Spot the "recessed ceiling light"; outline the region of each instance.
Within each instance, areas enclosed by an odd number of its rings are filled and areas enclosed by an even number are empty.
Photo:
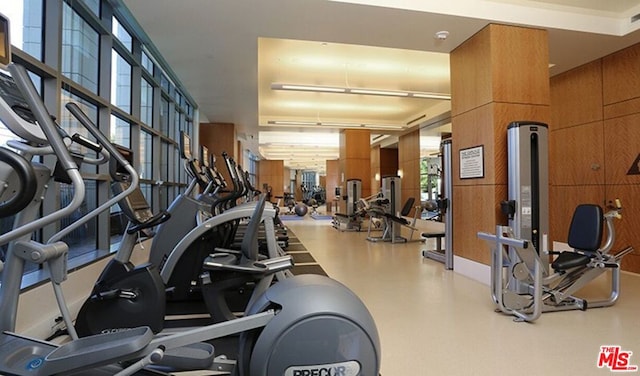
[[[448,37],[450,33],[448,31],[444,30],[443,31],[439,31],[435,33],[434,37],[439,40],[446,40]]]

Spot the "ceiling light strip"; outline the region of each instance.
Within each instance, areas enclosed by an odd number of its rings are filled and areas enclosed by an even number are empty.
[[[372,124],[350,123],[320,122],[292,121],[277,121],[271,120],[267,122],[270,125],[280,125],[302,127],[320,127],[324,126],[327,127],[350,128],[382,129],[396,129],[400,130],[405,128],[401,125],[381,124]]]
[[[407,91],[387,90],[368,88],[358,88],[342,87],[313,85],[304,85],[280,83],[271,83],[271,90],[280,90],[301,91],[314,92],[337,93],[384,96],[390,96],[429,99],[450,100],[452,95],[443,93],[422,92],[416,91]]]

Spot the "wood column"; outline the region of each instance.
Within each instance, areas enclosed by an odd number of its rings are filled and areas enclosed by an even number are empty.
[[[371,195],[371,178],[370,131],[362,129],[343,129],[340,134],[340,145],[339,154],[341,178],[340,184],[345,192],[347,179],[360,179],[362,182],[362,198]]]
[[[415,204],[419,204],[421,199],[420,192],[420,131],[416,130],[412,132],[399,137],[398,148],[398,168],[402,176],[402,181],[401,186],[402,190],[401,195],[401,202],[396,204],[400,211],[408,199],[413,197],[415,201],[414,207],[409,214],[409,216],[414,216]]]
[[[215,155],[217,159],[216,168],[222,173],[228,184],[231,184],[231,179],[223,160],[222,159],[222,153],[225,152],[237,161],[237,140],[235,125],[232,123],[200,123],[199,128],[199,144],[205,146],[209,149],[209,153]]]
[[[283,196],[285,191],[284,160],[261,160],[259,164],[258,173],[258,184],[261,190],[263,190],[264,183],[272,188],[272,200],[273,202],[277,201],[276,196]],[[281,206],[283,206],[285,202],[281,201]]]
[[[398,148],[381,148],[379,145],[371,148],[371,194],[374,194],[380,190],[381,186],[381,178],[385,176],[395,176],[399,168],[398,155]]]
[[[336,198],[335,191],[336,188],[341,186],[340,179],[340,165],[339,160],[326,160],[326,176],[325,180],[326,198],[327,203],[326,206],[327,212],[330,212],[334,210],[333,204]]]
[[[488,246],[476,237],[477,231],[495,232],[495,224],[507,224],[507,219],[500,211],[499,203],[507,198],[507,157],[506,132],[507,126],[511,121],[528,120],[549,123],[550,118],[549,69],[548,39],[546,30],[491,24],[486,27],[452,51],[450,58],[452,105],[453,197],[453,249],[457,256],[487,264],[491,263]],[[459,150],[483,145],[484,178],[460,179],[459,168]]]

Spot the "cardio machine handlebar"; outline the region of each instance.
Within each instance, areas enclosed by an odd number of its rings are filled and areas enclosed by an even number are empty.
[[[71,156],[58,130],[58,126],[53,121],[38,94],[24,67],[14,64],[10,64],[8,68],[20,91],[24,96],[40,126],[57,157],[60,164],[67,174],[74,188],[74,194],[71,200],[67,206],[36,220],[14,229],[0,236],[0,245],[30,233],[70,215],[84,203],[85,191],[85,186],[77,165]]]
[[[92,122],[76,103],[70,102],[65,105],[65,106],[96,139],[101,146],[106,149],[109,154],[119,163],[126,168],[130,164],[118,151],[97,127]]]

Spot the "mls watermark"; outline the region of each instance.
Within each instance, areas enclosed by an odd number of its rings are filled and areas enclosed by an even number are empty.
[[[610,345],[612,346],[601,346],[598,357],[597,366],[599,368],[609,368],[613,372],[638,372],[638,366],[631,363],[631,357],[633,353],[632,351],[623,350],[620,346]]]

